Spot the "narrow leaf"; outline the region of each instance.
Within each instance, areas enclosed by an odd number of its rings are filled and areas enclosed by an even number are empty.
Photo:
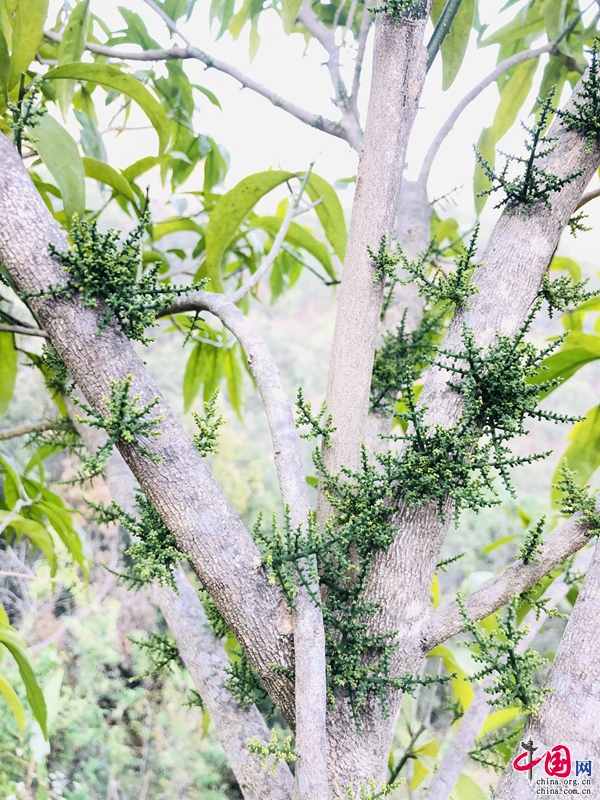
[[[25,713],[22,705],[15,691],[7,678],[0,673],[0,693],[5,699],[15,719],[20,730],[23,730],[25,723]]]
[[[302,4],[302,0],[282,0],[281,9],[281,15],[284,31],[288,36],[292,32],[300,7]]]
[[[64,209],[69,227],[75,213],[82,219],[85,212],[85,171],[77,145],[69,134],[51,115],[47,114],[42,117],[39,126],[35,128],[36,146],[38,153],[59,187],[62,196]]]
[[[116,66],[97,63],[81,63],[66,64],[50,70],[44,77],[48,80],[67,79],[72,79],[84,82],[89,81],[124,94],[134,100],[144,112],[157,132],[159,139],[160,153],[164,152],[168,144],[171,134],[171,124],[163,107],[139,80]]]
[[[273,170],[254,174],[244,179],[222,197],[214,208],[206,230],[206,275],[211,279],[213,291],[222,291],[221,264],[225,252],[242,222],[260,199],[277,186],[294,177],[294,173]]]
[[[89,23],[89,0],[82,0],[75,7],[71,13],[58,48],[58,61],[59,65],[80,61],[85,49]],[[57,85],[56,94],[64,121],[65,120],[73,97],[75,86],[75,81],[64,81]]]
[[[9,404],[14,392],[16,381],[18,366],[18,354],[14,344],[14,338],[13,334],[6,332],[0,332],[0,415],[4,414]]]
[[[25,72],[35,57],[39,46],[43,38],[44,28],[48,10],[48,0],[18,0],[12,34],[11,70],[8,85],[9,91],[15,87],[20,79],[21,73]]]
[[[323,201],[314,208],[323,227],[326,236],[338,258],[343,263],[345,255],[347,240],[347,230],[343,210],[337,194],[332,186],[324,178],[312,172],[307,185],[307,193],[313,202],[322,197]]]
[[[111,187],[135,204],[135,197],[130,183],[122,174],[105,162],[93,158],[83,157],[82,159],[86,177],[99,181]]]

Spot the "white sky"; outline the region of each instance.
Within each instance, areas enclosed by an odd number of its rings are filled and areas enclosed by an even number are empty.
[[[210,135],[227,148],[231,156],[231,166],[224,188],[230,188],[246,175],[273,167],[301,171],[315,160],[314,170],[332,182],[356,174],[357,156],[344,141],[310,128],[248,89],[240,90],[238,82],[214,69],[208,70],[199,62],[187,61],[186,68],[190,78],[212,90],[222,103],[222,112],[202,98],[196,123],[197,129]],[[198,0],[190,23],[181,27],[194,44],[211,54],[236,66],[244,72],[306,109],[336,119],[328,73],[323,64],[326,55],[317,42],[312,41],[305,53],[305,41],[301,35],[285,36],[278,16],[273,11],[263,14],[260,21],[261,46],[253,63],[248,59],[248,30],[235,42],[228,32],[216,43],[209,27],[209,0]],[[458,187],[454,199],[457,207],[449,206],[445,213],[456,216],[468,227],[475,221],[471,186],[474,162],[473,147],[483,127],[491,123],[499,94],[493,84],[464,113],[447,139],[435,163],[429,186],[431,198],[439,197]],[[497,46],[477,49],[473,35],[460,75],[448,92],[441,92],[441,58],[437,59],[427,79],[407,156],[407,178],[416,177],[424,154],[437,129],[462,96],[496,65]],[[150,131],[138,131],[119,136],[109,147],[111,163],[122,168],[141,156],[156,152],[156,135]],[[162,44],[169,46],[169,38],[163,22],[140,0],[129,0],[127,7],[138,12],[145,20],[151,34]],[[515,15],[516,5],[499,15],[504,0],[485,0],[480,4],[483,21],[491,23],[491,29],[499,28]],[[116,0],[92,1],[92,12],[100,14],[115,30],[123,25]],[[370,80],[372,50],[370,46],[365,59],[361,97],[363,125]],[[519,151],[524,133],[516,125],[499,146],[507,151]],[[593,233],[579,236],[574,254],[585,258],[593,256]],[[489,202],[482,218],[485,231],[497,215]],[[188,181],[187,189],[201,189],[202,169]],[[537,91],[536,85],[523,108],[525,119],[533,104]],[[341,192],[342,203],[349,209],[353,188]],[[132,124],[147,124],[141,112],[133,113]],[[592,203],[587,210],[593,223],[596,213]],[[352,70],[352,52],[347,55],[347,67]],[[572,238],[565,246],[569,253],[573,248]],[[107,112],[107,120],[113,113],[113,105]]]

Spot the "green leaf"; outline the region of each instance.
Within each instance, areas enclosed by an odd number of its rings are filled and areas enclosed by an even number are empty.
[[[23,730],[25,723],[25,713],[22,705],[16,693],[7,678],[0,673],[0,695],[3,695],[15,719],[20,730]]]
[[[163,155],[161,156],[147,156],[140,159],[129,166],[122,171],[123,176],[130,182],[132,182],[141,175],[145,173],[156,166],[163,164],[171,160],[171,156],[167,155]]]
[[[111,187],[116,191],[121,194],[134,203],[136,199],[130,183],[122,174],[105,162],[93,158],[83,157],[82,160],[86,177],[99,181]]]
[[[308,231],[297,223],[292,222],[289,227],[285,240],[295,247],[303,249],[314,256],[324,267],[328,275],[334,279],[337,277],[327,248],[320,242]],[[269,216],[256,218],[251,221],[251,226],[260,228],[268,232],[273,239],[276,236],[280,228],[283,221],[280,217]]]
[[[516,534],[514,535],[509,535],[501,538],[493,542],[485,547],[481,550],[479,555],[482,556],[491,552],[521,537]]]
[[[477,215],[479,215],[485,206],[488,196],[478,197],[478,193],[488,189],[491,183],[476,159],[473,182],[474,202]],[[496,154],[495,145],[496,141],[493,135],[491,128],[484,128],[481,133],[476,146],[483,157],[487,160],[491,167],[494,167]]]
[[[535,385],[549,380],[558,379],[566,380],[587,364],[600,358],[600,337],[577,332],[572,332],[564,344],[562,350],[546,358],[543,363],[544,369],[527,381]],[[542,394],[541,397],[547,397],[554,389],[550,389]]]
[[[515,720],[521,713],[519,709],[513,706],[490,713],[489,715],[483,724],[478,736],[478,738],[482,737],[496,729],[509,724]]]
[[[15,629],[0,622],[0,643],[7,648],[17,663],[31,709],[42,730],[43,734],[47,737],[47,713],[45,700],[26,652],[23,642]]]
[[[481,46],[486,46],[494,44],[506,45],[537,33],[542,33],[545,26],[545,21],[543,17],[540,13],[541,3],[530,3],[527,15],[523,20],[523,14],[521,9],[519,9],[516,16],[508,23],[481,42]]]
[[[281,7],[281,15],[284,31],[288,36],[291,33],[294,27],[300,7],[302,4],[302,0],[282,0]]]
[[[0,415],[4,414],[9,404],[14,392],[18,368],[18,354],[14,344],[14,335],[8,332],[0,332]]]
[[[77,145],[71,136],[49,113],[42,117],[39,125],[35,129],[35,135],[37,139],[36,148],[40,157],[58,185],[62,196],[64,209],[69,228],[74,214],[78,215],[79,219],[83,218],[85,211],[85,171]]]
[[[50,70],[44,76],[46,80],[72,79],[84,82],[89,81],[124,94],[134,100],[145,113],[158,134],[160,154],[164,152],[170,140],[172,126],[163,107],[139,80],[116,66],[105,64],[80,62],[72,64],[66,64]]]
[[[227,384],[228,394],[231,404],[241,421],[242,416],[243,392],[243,374],[240,366],[239,359],[240,355],[237,346],[225,349],[224,367],[224,371]]]
[[[587,412],[586,419],[580,422],[574,427],[569,436],[570,444],[562,457],[566,459],[569,469],[577,472],[576,481],[582,485],[587,484],[593,474],[600,465],[600,406],[596,406]],[[560,465],[556,471],[554,482],[558,479]]]
[[[294,173],[278,170],[255,173],[245,178],[219,200],[212,213],[206,231],[206,275],[211,279],[213,291],[222,291],[221,264],[225,251],[233,239],[239,227],[259,200],[278,185],[294,177]]]
[[[313,172],[309,179],[306,190],[310,198],[313,202],[322,197],[322,202],[315,207],[316,213],[323,227],[326,236],[336,254],[342,263],[344,262],[347,240],[347,230],[343,210],[337,194],[332,186],[323,178]]]
[[[523,62],[499,78],[499,88],[501,92],[500,101],[496,111],[491,129],[491,135],[495,142],[499,141],[513,125],[521,109],[531,90],[534,76],[539,64],[538,59],[530,59]]]
[[[10,70],[10,57],[7,43],[3,32],[1,18],[0,19],[0,87],[5,98],[7,98]]]
[[[35,520],[25,518],[19,514],[13,516],[12,512],[0,509],[0,523],[5,523],[10,516],[9,527],[15,530],[18,534],[27,536],[34,545],[40,548],[46,557],[50,565],[51,575],[54,576],[56,569],[56,556],[52,536],[44,526]]]
[[[450,795],[450,800],[487,800],[488,796],[470,776],[462,771]]]
[[[441,46],[441,50],[443,69],[442,88],[445,92],[453,83],[461,67],[468,45],[475,12],[475,0],[462,0],[448,33]]]
[[[154,242],[162,238],[173,233],[183,231],[192,231],[202,235],[204,232],[201,226],[191,218],[179,218],[171,220],[167,220],[163,222],[157,223],[152,228]]]
[[[80,61],[85,49],[89,23],[89,0],[82,0],[75,7],[71,13],[58,48],[58,61],[59,65]],[[56,95],[64,121],[65,120],[73,97],[75,86],[75,81],[64,81],[57,84]]]
[[[206,96],[210,102],[221,110],[222,108],[220,102],[215,94],[204,86],[196,84],[192,84],[192,86]]]
[[[467,710],[474,696],[473,688],[467,677],[467,671],[465,668],[468,655],[466,652],[461,652],[452,644],[437,645],[428,655],[428,657],[440,657],[448,674],[457,673],[457,677],[452,679],[451,683],[454,699],[460,703],[463,711]]]
[[[81,146],[85,155],[94,159],[107,162],[107,152],[103,140],[96,123],[92,117],[84,111],[74,108],[74,114],[81,127]]]
[[[204,380],[206,364],[206,349],[210,346],[200,342],[195,345],[186,364],[183,385],[184,412],[188,412],[197,395]]]
[[[18,0],[12,33],[11,67],[8,85],[9,92],[18,84],[21,74],[25,72],[35,57],[39,46],[43,38],[44,28],[48,10],[48,0]]]

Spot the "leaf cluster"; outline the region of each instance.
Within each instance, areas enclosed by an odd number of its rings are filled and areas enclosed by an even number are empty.
[[[179,652],[176,643],[170,634],[158,634],[154,632],[149,632],[146,636],[146,638],[136,639],[130,636],[129,640],[140,648],[146,651],[151,663],[150,668],[139,677],[154,677],[167,672],[172,672],[175,665],[179,663]]]
[[[586,287],[590,279],[579,282],[573,280],[571,276],[563,276],[550,280],[548,273],[545,273],[542,279],[542,283],[540,289],[540,296],[547,302],[549,315],[552,319],[554,312],[565,312],[569,308],[580,304],[594,297],[598,296],[599,291],[586,291]]]
[[[385,549],[391,544],[393,533],[391,523],[392,476],[387,472],[369,463],[366,451],[363,447],[360,469],[353,471],[343,468],[340,475],[331,475],[326,469],[317,450],[313,455],[325,496],[334,511],[320,531],[310,514],[305,526],[292,527],[287,510],[281,531],[274,516],[270,532],[262,532],[260,517],[253,531],[271,582],[279,584],[290,605],[294,607],[299,585],[304,585],[322,611],[325,625],[328,687],[328,694],[331,704],[340,693],[349,698],[356,725],[360,725],[359,712],[371,696],[377,698],[386,713],[389,690],[409,689],[418,680],[409,676],[393,677],[392,659],[397,646],[394,633],[374,634],[369,630],[378,606],[366,601],[365,592],[373,560],[377,552]],[[313,595],[311,585],[320,580],[323,600]],[[308,566],[315,556],[318,566],[317,571]]]
[[[581,522],[586,525],[588,536],[595,536],[600,534],[600,513],[596,507],[596,500],[593,492],[586,486],[579,486],[575,479],[576,472],[570,471],[565,458],[561,465],[559,479],[554,487],[561,493],[558,499],[558,505],[562,515],[571,516],[581,512]]]
[[[521,734],[521,725],[510,728],[504,728],[499,731],[488,735],[477,741],[474,748],[469,753],[470,758],[487,768],[493,769],[498,774],[503,772],[509,759],[512,754]]]
[[[437,272],[433,277],[428,277],[427,266],[431,258],[428,251],[416,261],[410,262],[399,248],[399,257],[404,267],[411,277],[405,280],[398,280],[402,284],[413,282],[417,285],[420,296],[424,297],[433,304],[446,304],[467,306],[468,298],[478,292],[478,288],[470,282],[476,265],[473,260],[476,254],[477,238],[480,226],[476,226],[468,246],[461,252],[455,260],[456,269],[447,275],[438,267]]]
[[[204,459],[209,453],[218,454],[218,435],[219,429],[224,423],[224,419],[221,414],[217,415],[217,401],[219,393],[218,387],[205,405],[205,414],[204,418],[195,412],[191,413],[198,429],[198,433],[194,435],[193,440],[194,445]]]
[[[160,401],[158,397],[143,406],[138,406],[139,395],[129,398],[132,375],[120,380],[110,380],[110,397],[103,397],[106,413],[97,411],[73,396],[73,401],[87,413],[86,417],[76,417],[77,421],[105,431],[108,439],[95,453],[84,458],[78,477],[81,482],[101,474],[113,448],[119,442],[133,445],[142,454],[157,463],[160,459],[139,441],[139,437],[157,437],[162,431],[156,427],[163,417],[145,419],[149,413]]]
[[[384,13],[390,17],[398,27],[406,20],[416,20],[424,18],[427,13],[427,3],[423,0],[383,0],[382,4],[378,6],[369,8],[368,11],[373,14]]]
[[[549,689],[536,686],[534,682],[534,672],[548,661],[530,648],[521,654],[516,649],[528,632],[528,625],[520,630],[517,625],[517,605],[520,598],[514,597],[507,607],[504,620],[497,619],[497,629],[488,633],[470,618],[459,592],[456,598],[464,624],[463,630],[472,634],[476,647],[471,649],[472,656],[476,662],[482,664],[482,669],[473,676],[473,680],[480,680],[488,676],[493,676],[493,684],[483,689],[487,694],[495,695],[488,702],[498,708],[505,708],[515,704],[529,714],[536,715]]]
[[[590,51],[591,61],[587,76],[581,81],[576,95],[573,100],[574,111],[558,111],[565,127],[569,130],[577,131],[586,137],[586,154],[590,154],[597,138],[600,133],[600,78],[598,58],[600,41],[596,38]]]
[[[273,763],[270,769],[270,773],[274,774],[280,761],[292,762],[296,761],[297,756],[292,747],[292,737],[288,736],[280,745],[278,735],[276,731],[272,729],[270,742],[266,745],[256,736],[247,740],[247,746],[250,753],[258,755],[262,757],[262,770],[268,769],[268,761],[270,756],[274,757]]]
[[[90,504],[97,522],[103,524],[118,521],[135,539],[125,551],[125,555],[133,560],[133,565],[127,573],[113,573],[125,582],[129,588],[138,589],[156,580],[160,585],[166,585],[178,595],[178,590],[174,575],[179,561],[188,557],[178,550],[175,539],[152,504],[141,491],[135,495],[139,515],[135,516],[120,508],[114,501],[107,507]]]
[[[128,338],[147,344],[152,340],[145,337],[145,329],[157,325],[157,317],[171,305],[176,297],[202,288],[206,281],[185,286],[175,286],[159,282],[158,276],[161,265],[157,262],[141,272],[141,238],[151,218],[147,210],[133,231],[120,243],[120,232],[111,228],[107,233],[100,232],[96,221],[88,223],[74,218],[71,233],[72,244],[63,253],[51,244],[50,251],[62,265],[68,277],[65,284],[53,286],[41,293],[27,294],[24,298],[60,296],[70,298],[78,295],[87,308],[100,308],[103,313],[99,326],[99,334],[114,319]]]
[[[540,563],[538,556],[542,554],[542,543],[543,531],[546,520],[545,516],[542,516],[535,526],[528,531],[524,541],[520,546],[519,557],[525,565],[533,563]]]
[[[395,332],[384,334],[382,346],[375,353],[371,384],[371,410],[390,414],[394,412],[399,392],[406,387],[407,375],[412,383],[418,379],[426,367],[431,363],[444,328],[444,314],[427,307],[415,330],[408,331],[406,322],[407,314],[405,309],[400,323]]]
[[[528,155],[524,157],[503,153],[507,160],[501,172],[497,173],[476,147],[476,157],[483,171],[492,184],[489,188],[477,194],[477,197],[484,197],[500,190],[504,190],[504,196],[495,207],[520,208],[524,211],[528,210],[538,201],[551,210],[550,196],[578,177],[583,170],[570,173],[561,178],[539,167],[537,163],[554,151],[557,145],[558,137],[544,135],[550,119],[554,113],[553,100],[556,90],[556,85],[545,99],[538,98],[540,109],[539,117],[531,128],[521,123],[528,135],[525,145]],[[524,166],[523,174],[511,179],[507,176],[512,163]]]
[[[310,427],[309,433],[300,434],[300,438],[309,439],[322,437],[325,444],[329,446],[331,434],[337,429],[332,425],[332,419],[331,415],[325,416],[326,412],[326,407],[324,402],[319,413],[315,416],[312,411],[312,404],[304,399],[302,387],[298,388],[296,405],[298,414],[297,416],[296,427],[305,425]]]

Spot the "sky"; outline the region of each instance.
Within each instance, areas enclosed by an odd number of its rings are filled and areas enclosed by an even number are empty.
[[[200,62],[188,61],[186,67],[192,81],[204,85],[218,96],[223,111],[202,98],[195,125],[227,148],[232,161],[224,188],[229,189],[248,174],[271,168],[301,171],[314,161],[314,170],[332,182],[355,175],[358,155],[343,141],[311,128],[247,89],[242,90],[234,79],[214,69],[206,70]],[[190,22],[181,26],[191,43],[234,66],[309,111],[337,118],[323,49],[313,40],[306,49],[304,37],[297,35],[286,36],[276,12],[263,13],[258,27],[263,41],[253,62],[248,57],[248,29],[235,41],[228,32],[216,42],[217,25],[209,26],[209,0],[198,0]],[[454,204],[446,205],[444,214],[455,215],[467,228],[475,221],[472,193],[473,147],[483,127],[491,123],[499,92],[493,84],[464,112],[436,158],[429,185],[430,199],[452,194]],[[438,128],[463,95],[496,66],[497,46],[477,48],[474,33],[461,72],[449,91],[441,91],[441,58],[436,59],[426,82],[408,150],[405,176],[415,179],[423,157]],[[109,148],[112,163],[123,168],[141,155],[156,152],[156,137],[152,131],[138,131],[117,137]],[[142,0],[129,0],[127,7],[141,14],[151,34],[166,47],[171,43],[164,24]],[[504,2],[486,0],[479,4],[483,22],[490,23],[490,31],[499,28],[514,16],[516,5],[499,14]],[[99,13],[114,30],[122,25],[116,0],[92,0],[92,12]],[[363,125],[371,75],[373,28],[364,64],[360,102]],[[512,152],[520,151],[525,133],[516,125],[500,143],[500,148]],[[574,250],[592,258],[594,246],[588,234],[586,243],[580,238]],[[351,208],[353,184],[338,187],[344,207]],[[498,215],[488,203],[482,219],[484,233]],[[536,85],[523,108],[525,119],[535,100]],[[353,67],[353,52],[351,47],[344,57],[349,76]],[[202,170],[185,188],[201,189]],[[592,222],[600,221],[592,203],[588,208]],[[147,124],[140,111],[131,124]],[[564,243],[567,251],[573,251],[573,242]],[[113,109],[106,109],[107,119]]]

